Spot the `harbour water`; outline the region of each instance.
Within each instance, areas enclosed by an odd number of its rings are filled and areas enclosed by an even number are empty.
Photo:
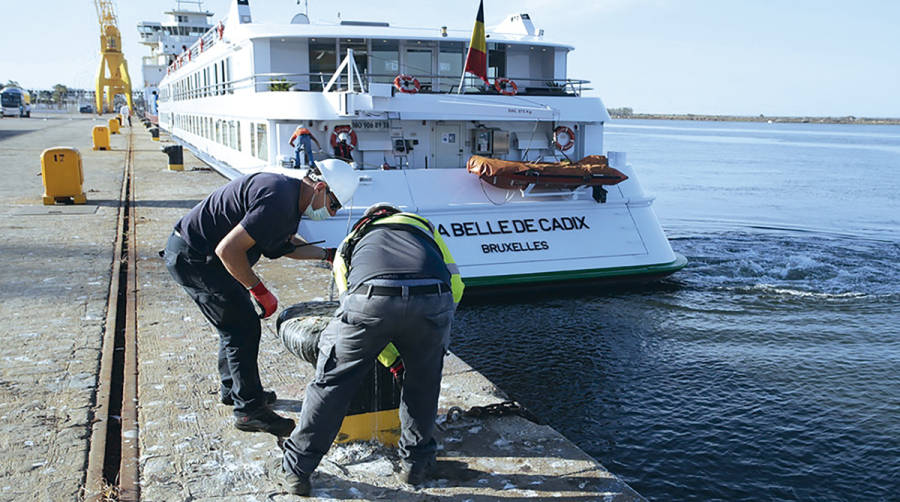
[[[540,298],[533,295],[465,306],[458,312],[451,349],[651,500],[900,500],[900,187],[900,126],[658,121],[617,121],[607,127],[606,150],[626,151],[647,191],[657,196],[654,207],[677,252],[687,255],[689,266],[654,287],[580,292]]]

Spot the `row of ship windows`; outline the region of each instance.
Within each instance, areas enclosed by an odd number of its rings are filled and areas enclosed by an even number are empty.
[[[177,101],[229,94],[233,94],[234,88],[231,78],[231,58],[228,57],[196,71],[176,81],[160,90],[160,99]]]
[[[268,161],[268,143],[267,124],[249,122],[249,144],[247,150],[241,146],[247,143],[242,141],[242,121],[219,119],[205,116],[185,115],[173,115],[173,127],[215,142],[233,150],[244,152],[264,161]]]

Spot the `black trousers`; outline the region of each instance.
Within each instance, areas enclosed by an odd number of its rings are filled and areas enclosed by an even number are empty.
[[[265,405],[257,362],[261,332],[260,321],[247,290],[231,276],[217,258],[201,256],[191,250],[183,239],[174,234],[169,238],[164,254],[166,266],[174,279],[192,298],[208,321],[216,328],[219,334],[218,367],[221,383],[221,392],[223,397],[230,394],[234,402],[234,414],[238,416],[251,414]]]

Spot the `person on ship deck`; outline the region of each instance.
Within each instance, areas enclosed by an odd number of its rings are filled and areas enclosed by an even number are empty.
[[[311,141],[316,143],[317,148],[321,151],[321,146],[317,139],[312,135],[311,131],[301,123],[295,130],[289,141],[289,145],[295,149],[294,156],[294,167],[298,168],[302,165],[300,155],[301,149],[305,151],[306,161],[310,166],[314,165],[315,161],[312,149]],[[295,140],[298,143],[295,145]]]

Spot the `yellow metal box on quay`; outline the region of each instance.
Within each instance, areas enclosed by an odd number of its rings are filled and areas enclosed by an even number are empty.
[[[51,205],[56,203],[58,199],[70,199],[76,204],[85,204],[86,198],[82,186],[84,180],[81,155],[77,149],[72,147],[53,147],[44,150],[41,155],[41,171],[44,187],[44,193],[42,199],[44,205]]]

